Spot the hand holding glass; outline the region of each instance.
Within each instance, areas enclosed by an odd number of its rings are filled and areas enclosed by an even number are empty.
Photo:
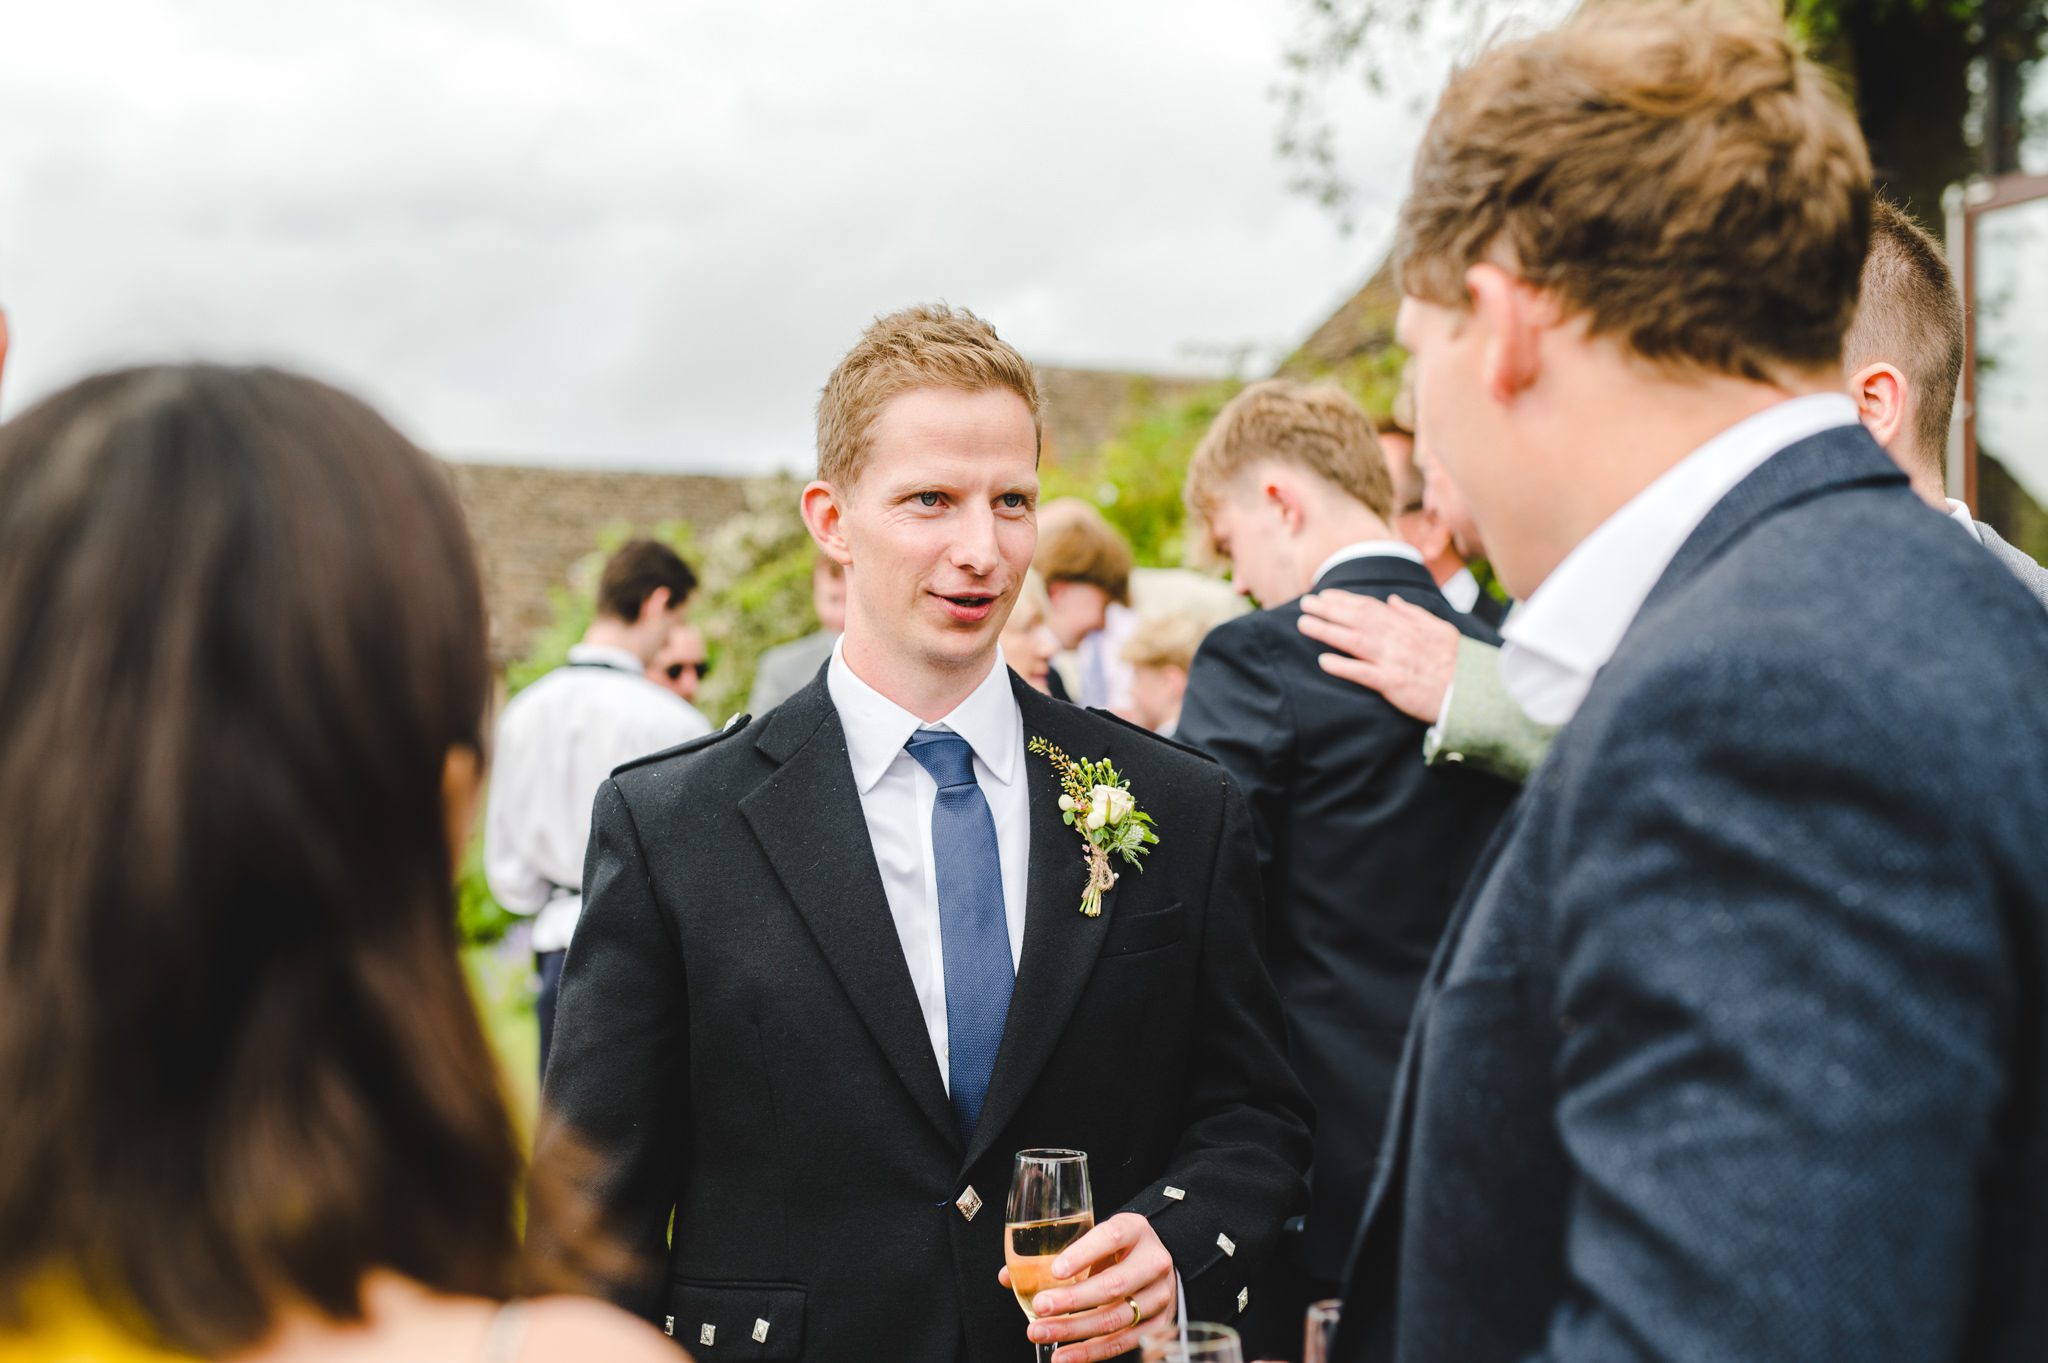
[[[1028,1320],[1036,1320],[1031,1304],[1039,1292],[1073,1284],[1088,1276],[1088,1268],[1069,1278],[1054,1278],[1051,1269],[1057,1255],[1092,1229],[1095,1224],[1087,1162],[1085,1152],[1033,1148],[1016,1154],[1006,1216],[1005,1259],[1011,1287]],[[1047,1346],[1034,1344],[1040,1363],[1045,1359]]]

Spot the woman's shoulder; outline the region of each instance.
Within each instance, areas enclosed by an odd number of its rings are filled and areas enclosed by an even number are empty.
[[[520,1303],[521,1330],[518,1348],[506,1356],[521,1363],[545,1363],[549,1360],[597,1356],[623,1363],[675,1363],[682,1356],[673,1343],[645,1322],[616,1307],[596,1299],[570,1296],[551,1296]]]

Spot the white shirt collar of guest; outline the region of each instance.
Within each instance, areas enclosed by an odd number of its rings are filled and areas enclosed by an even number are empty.
[[[1440,585],[1440,591],[1453,608],[1462,613],[1469,614],[1477,604],[1481,591],[1479,582],[1469,567],[1462,567]]]
[[[600,665],[643,676],[647,666],[639,657],[628,650],[611,646],[579,643],[568,648],[567,660],[570,665],[585,666]]]
[[[1560,726],[1570,719],[1681,546],[1720,500],[1777,452],[1827,430],[1857,424],[1857,410],[1846,394],[1813,394],[1781,402],[1721,432],[1673,466],[1590,533],[1504,622],[1500,674],[1505,687],[1532,720]]]
[[[1386,556],[1406,559],[1420,565],[1422,561],[1419,552],[1406,542],[1393,540],[1370,540],[1357,542],[1340,549],[1323,561],[1311,579],[1311,588],[1337,566],[1352,560],[1375,556]]]
[[[1974,541],[1981,545],[1983,541],[1981,532],[1971,510],[1966,503],[1953,499],[1946,499],[1949,517],[1962,527]]]
[[[948,716],[928,725],[862,680],[845,662],[843,638],[835,643],[828,669],[827,686],[846,735],[851,768],[858,791],[865,796],[879,782],[913,733],[922,728],[947,729],[965,738],[989,774],[1008,787],[1016,778],[1022,750],[1022,721],[1003,654],[998,646],[989,675]]]

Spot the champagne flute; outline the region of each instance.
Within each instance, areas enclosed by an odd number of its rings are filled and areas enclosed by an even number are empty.
[[[1333,1298],[1315,1302],[1308,1307],[1306,1312],[1303,1363],[1329,1363],[1341,1314],[1342,1299]]]
[[[1058,1255],[1095,1226],[1086,1153],[1059,1149],[1032,1149],[1016,1153],[1008,1199],[1005,1234],[1005,1258],[1012,1289],[1028,1320],[1036,1321],[1031,1302],[1041,1291],[1078,1282],[1089,1275],[1087,1267],[1071,1277],[1055,1278],[1051,1266]],[[1033,1343],[1038,1363],[1046,1363],[1051,1346]]]
[[[1189,1322],[1184,1338],[1177,1322],[1169,1316],[1162,1316],[1140,1336],[1141,1356],[1145,1363],[1245,1363],[1238,1332],[1228,1326],[1205,1322]]]

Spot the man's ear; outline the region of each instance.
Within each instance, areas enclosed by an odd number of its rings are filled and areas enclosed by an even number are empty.
[[[1866,366],[1851,376],[1848,384],[1850,396],[1856,403],[1862,422],[1879,444],[1890,450],[1906,424],[1910,387],[1902,372],[1890,363],[1879,361]]]
[[[1260,499],[1280,514],[1283,524],[1290,534],[1299,532],[1305,519],[1305,501],[1302,488],[1293,479],[1270,472],[1260,481]]]
[[[9,339],[6,316],[4,311],[0,311],[0,377],[4,377],[5,362],[7,355]]]
[[[656,587],[644,598],[635,623],[642,624],[659,617],[670,609],[672,602],[672,594],[667,587]]]
[[[1481,263],[1467,269],[1465,280],[1471,301],[1471,317],[1467,322],[1482,327],[1483,352],[1480,379],[1484,391],[1498,402],[1507,403],[1534,384],[1541,371],[1541,341],[1544,330],[1555,323],[1554,310],[1534,290],[1495,264]]]
[[[806,528],[823,553],[843,568],[851,566],[852,557],[843,529],[843,494],[830,483],[819,480],[810,482],[801,492],[800,509]]]

